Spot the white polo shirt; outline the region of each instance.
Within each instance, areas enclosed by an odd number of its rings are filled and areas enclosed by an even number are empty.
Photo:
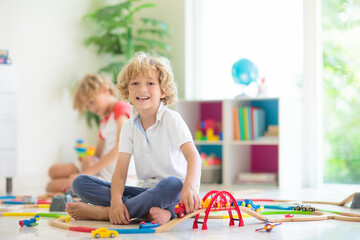
[[[183,144],[193,140],[190,130],[180,115],[176,112],[169,109],[161,103],[156,115],[156,123],[151,126],[145,131],[140,122],[140,117],[137,113],[135,108],[132,106],[131,118],[124,123],[120,136],[119,152],[124,152],[134,155],[136,173],[139,180],[144,182],[139,186],[144,187],[153,187],[161,180],[170,176],[174,176],[184,181],[186,176],[187,168],[187,162],[180,148]]]

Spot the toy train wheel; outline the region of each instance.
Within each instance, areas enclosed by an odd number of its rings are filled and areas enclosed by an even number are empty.
[[[300,210],[305,211],[307,211],[307,209],[308,208],[304,207]]]
[[[95,236],[95,238],[100,238],[100,234],[98,232]]]
[[[184,214],[183,212],[179,214],[179,217],[182,218],[186,215]]]
[[[115,236],[114,232],[113,234],[112,232],[110,235],[110,238],[114,238]]]
[[[315,208],[309,208],[310,213],[311,212],[314,212],[315,210]]]
[[[19,224],[22,228],[24,225],[23,220],[19,220]]]

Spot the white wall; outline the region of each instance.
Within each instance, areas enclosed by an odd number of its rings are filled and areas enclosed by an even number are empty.
[[[96,141],[96,129],[88,130],[84,118],[80,119],[78,113],[72,109],[71,95],[70,88],[87,73],[95,71],[101,66],[105,65],[106,59],[97,56],[94,51],[84,47],[83,40],[89,33],[89,25],[81,17],[102,5],[107,1],[84,0],[79,1],[55,1],[37,0],[33,1],[19,0],[10,1],[0,0],[0,7],[2,11],[0,18],[0,49],[8,49],[14,65],[19,69],[18,144],[18,175],[30,175],[36,173],[44,173],[53,162],[72,162],[76,156],[73,149],[76,139],[81,137],[93,145]],[[143,15],[148,17],[152,14],[165,21],[175,30],[175,37],[168,42],[173,46],[173,65],[176,78],[180,83],[180,91],[184,77],[183,64],[184,60],[183,45],[184,33],[183,20],[183,1],[163,1],[156,1],[157,7],[144,11]]]
[[[139,12],[139,16],[151,16],[151,17],[165,22],[174,30],[174,34],[171,39],[165,41],[173,47],[170,53],[171,57],[171,63],[173,68],[174,76],[176,81],[180,96],[183,98],[185,89],[184,82],[185,84],[185,17],[185,0],[144,0],[139,3],[155,3],[157,7],[143,9],[143,11]]]
[[[82,18],[85,14],[92,12],[100,6],[110,2],[95,0],[63,0],[59,1],[37,0],[30,1],[24,0],[0,0],[0,49],[6,49],[10,51],[10,56],[19,71],[18,114],[18,175],[28,175],[47,172],[48,167],[55,162],[71,162],[75,159],[74,147],[76,139],[81,138],[85,139],[88,143],[96,144],[97,129],[88,130],[84,118],[80,119],[78,113],[72,109],[72,102],[70,89],[74,82],[80,80],[86,73],[95,71],[106,64],[107,59],[98,57],[93,50],[84,47],[83,42],[84,38],[89,35],[90,24],[85,22]],[[184,60],[184,26],[184,10],[183,1],[171,0],[152,1],[157,3],[157,9],[146,10],[145,14],[156,14],[157,18],[165,21],[175,29],[175,36],[170,42],[174,50],[171,56],[174,56],[173,65],[176,78],[180,83],[180,89],[184,78],[183,64]]]
[[[18,175],[46,172],[50,164],[59,161],[72,161],[74,156],[73,147],[77,138],[82,137],[90,142],[91,132],[87,130],[84,119],[78,121],[78,113],[72,110],[72,106],[70,88],[74,82],[82,78],[84,74],[96,70],[101,60],[91,51],[83,47],[82,40],[86,34],[83,29],[84,25],[81,17],[90,10],[91,1],[53,1],[39,0],[33,1],[19,0],[11,1],[1,0],[0,4],[2,11],[0,18],[0,48],[9,50],[11,57],[19,72],[18,113]]]

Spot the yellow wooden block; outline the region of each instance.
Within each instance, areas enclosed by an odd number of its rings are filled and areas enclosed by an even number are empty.
[[[64,216],[60,216],[59,219],[63,219],[65,223],[66,222],[69,222],[71,220],[71,216],[69,215],[62,215]]]
[[[38,208],[50,208],[50,204],[38,204]]]
[[[3,216],[34,216],[38,213],[23,212],[11,212],[7,213],[3,213]]]

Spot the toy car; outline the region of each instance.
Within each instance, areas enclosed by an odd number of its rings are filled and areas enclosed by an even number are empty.
[[[248,199],[245,199],[245,206],[253,210],[254,211],[259,212],[263,210],[264,208],[263,206],[254,204],[252,200]]]
[[[98,238],[103,237],[108,237],[113,238],[118,236],[118,232],[114,230],[109,230],[106,228],[99,228],[95,230],[91,231],[92,237]]]
[[[174,211],[176,215],[180,218],[183,218],[184,217],[186,213],[186,209],[184,203],[179,203],[179,204],[175,206],[175,210]]]
[[[311,207],[310,205],[301,205],[299,206],[295,206],[294,205],[293,210],[304,211],[308,211],[312,212],[316,210],[315,207]]]
[[[139,228],[144,229],[154,228],[159,226],[160,225],[155,222],[156,221],[146,222],[142,221],[141,223],[140,221]]]

